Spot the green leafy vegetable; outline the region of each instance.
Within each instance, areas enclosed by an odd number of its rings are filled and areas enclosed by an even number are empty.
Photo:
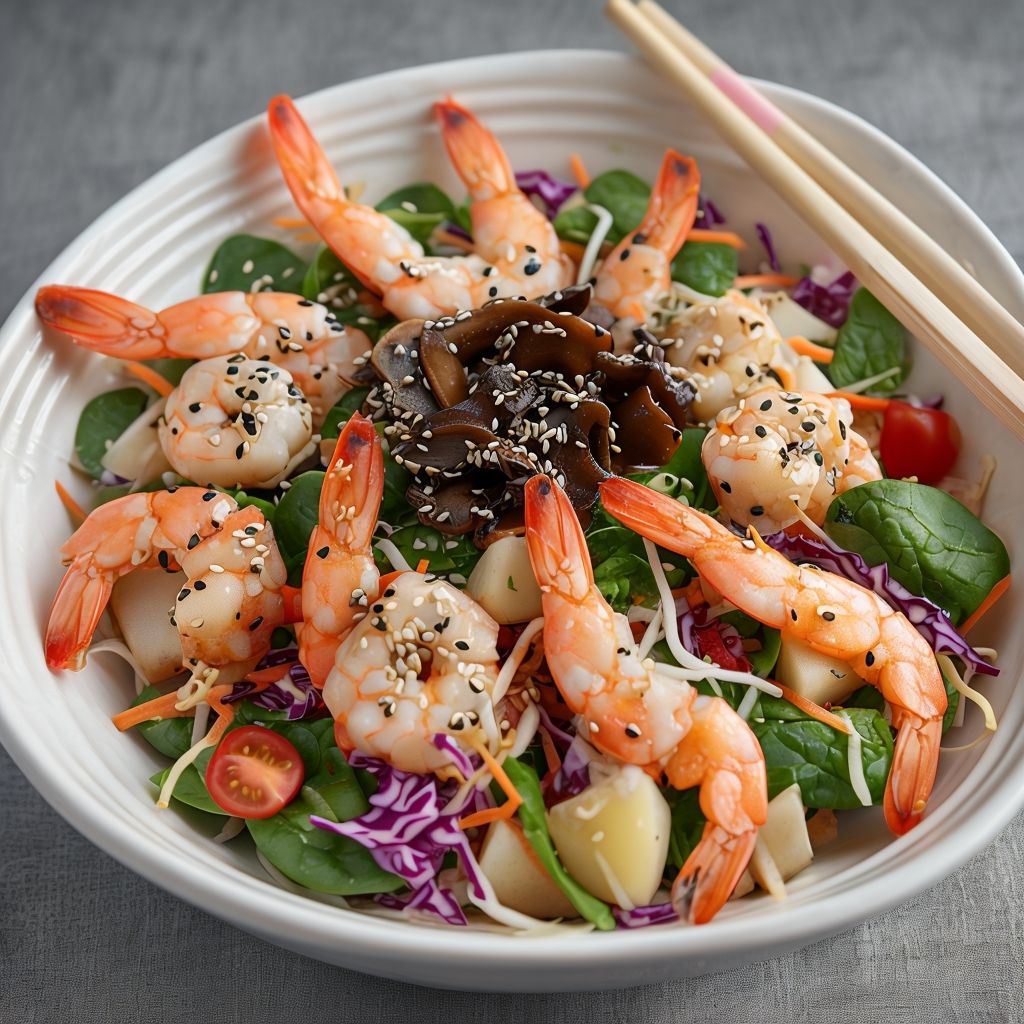
[[[322,438],[338,438],[344,425],[353,414],[359,411],[370,389],[362,387],[352,389],[345,393],[336,405],[328,412],[320,431]]]
[[[145,365],[151,368],[171,384],[177,387],[186,370],[194,364],[195,360],[184,358],[161,358],[143,361]]]
[[[858,288],[850,301],[848,318],[838,332],[832,361],[827,368],[829,377],[837,388],[842,388],[891,370],[897,371],[867,389],[867,393],[885,393],[894,391],[906,375],[905,331],[898,320],[866,289]]]
[[[359,288],[358,282],[347,268],[329,247],[324,245],[319,248],[307,267],[302,280],[302,293],[304,298],[311,301],[323,302],[331,297],[332,291],[346,287]]]
[[[393,192],[378,203],[376,208],[406,228],[420,244],[426,246],[434,230],[445,221],[455,221],[456,209],[451,199],[435,185],[428,183],[416,183]]]
[[[287,560],[300,555],[304,558],[308,547],[309,538],[319,519],[319,500],[325,475],[321,470],[310,470],[292,479],[291,486],[284,494],[277,505],[274,517],[275,537]]]
[[[944,734],[951,728],[961,699],[961,694],[952,684],[944,672],[942,673],[943,681],[948,703],[946,711],[943,717],[942,732]]]
[[[722,243],[706,242],[686,242],[672,263],[672,278],[703,294],[717,296],[724,294],[733,284],[738,272],[738,253],[734,247]]]
[[[258,508],[272,525],[276,511],[276,507],[272,502],[258,496],[249,494],[245,491],[241,489],[227,492],[237,501],[239,508],[252,507]]]
[[[610,909],[605,903],[593,896],[571,877],[561,864],[547,828],[545,809],[538,776],[530,766],[513,758],[508,758],[503,766],[509,778],[523,800],[517,812],[526,839],[545,868],[566,897],[583,918],[591,922],[600,930],[612,930],[616,926]]]
[[[906,481],[886,479],[859,485],[836,497],[828,509],[825,529],[839,545],[861,554],[872,566],[887,561],[890,575],[914,593],[925,596],[948,611],[955,624],[963,621],[981,604],[995,585],[1010,572],[1009,556],[1002,541],[955,498],[936,488]]]
[[[602,173],[593,179],[583,193],[586,202],[600,205],[609,211],[613,218],[613,224],[605,238],[614,245],[626,234],[636,228],[642,220],[650,198],[650,186],[640,178],[628,171],[619,169]],[[581,244],[586,244],[597,225],[597,216],[585,206],[574,206],[559,212],[554,221],[554,227],[559,237]]]
[[[136,727],[136,731],[141,735],[157,750],[164,755],[175,760],[187,751],[191,744],[193,721],[192,717],[157,720],[145,722]],[[161,696],[160,692],[156,687],[148,686],[132,701],[131,708]]]
[[[692,493],[689,499],[689,504],[697,509],[711,510],[716,507],[711,490],[710,483],[701,458],[701,449],[708,432],[707,428],[687,427],[683,431],[679,446],[673,456],[661,471],[673,474],[690,482]]]
[[[593,563],[595,584],[615,611],[626,612],[636,599],[651,600],[657,596],[658,591],[644,547],[642,538],[624,526],[617,524],[588,530],[587,541]],[[684,558],[658,548],[660,558],[666,567],[666,574],[670,587],[682,586],[693,572]]]
[[[707,820],[700,808],[699,799],[699,786],[682,791],[669,787],[664,787],[661,791],[669,805],[671,812],[671,828],[666,866],[666,874],[673,876],[679,871],[701,838]]]
[[[395,461],[385,446],[384,457],[384,492],[378,519],[394,527],[409,524],[416,521],[416,515],[406,498],[406,491],[412,477],[409,471]],[[379,424],[377,428],[379,433],[383,431],[383,425]]]
[[[148,403],[147,394],[138,388],[130,387],[100,394],[87,403],[80,414],[75,436],[75,451],[81,464],[92,477],[98,479],[103,473],[102,459],[111,443],[118,439],[131,423],[141,415]]]
[[[556,216],[553,223],[558,238],[585,246],[597,225],[598,218],[589,207],[582,205],[563,208]]]
[[[174,787],[172,798],[191,807],[213,814],[224,816],[229,816],[211,797],[205,783],[205,771],[216,748],[210,747],[201,751],[195,761],[184,770]],[[158,790],[162,788],[172,769],[168,767],[151,777],[150,781]]]
[[[216,250],[205,272],[201,289],[203,293],[230,291],[252,291],[255,283],[262,280],[259,290],[301,293],[306,262],[281,243],[271,239],[244,234],[228,237]]]

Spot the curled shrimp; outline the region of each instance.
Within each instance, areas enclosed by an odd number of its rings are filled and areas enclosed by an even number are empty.
[[[753,392],[720,412],[702,445],[702,459],[723,514],[739,526],[752,526],[762,535],[782,529],[798,519],[798,508],[820,526],[834,496],[860,483],[881,478],[880,469],[865,441],[851,428],[852,415],[847,401],[807,392],[796,393],[770,388]]]
[[[695,161],[670,149],[666,152],[644,217],[635,231],[625,236],[605,258],[597,270],[594,302],[607,308],[618,322],[612,330],[617,339],[631,344],[632,330],[646,321],[660,299],[671,288],[671,264],[693,225],[697,213],[700,175]]]
[[[697,391],[692,407],[694,415],[701,421],[711,422],[718,413],[736,400],[762,388],[774,386],[781,381],[783,387],[792,388],[796,383],[793,368],[796,356],[784,345],[781,335],[759,301],[736,290],[731,290],[716,300],[693,304],[674,317],[664,330],[666,337],[663,342],[667,362],[687,370]]]
[[[915,826],[924,813],[937,771],[942,722],[948,700],[932,649],[905,616],[872,592],[844,578],[812,566],[796,565],[763,543],[754,530],[746,540],[702,513],[633,481],[612,477],[600,486],[604,509],[638,533],[690,559],[702,578],[724,597],[754,619],[804,643],[816,651],[846,662],[861,678],[878,689],[892,709],[892,723],[898,734],[884,801],[885,819],[891,831],[899,836]]]
[[[382,758],[401,770],[420,773],[450,771],[450,755],[435,745],[434,736],[448,733],[468,749],[499,749],[502,735],[494,712],[494,691],[498,676],[497,623],[470,597],[441,579],[415,572],[403,572],[392,578],[340,644],[322,695],[335,720],[335,735],[339,748]]]
[[[312,439],[312,410],[302,394],[294,385],[290,373],[282,368],[238,354],[202,360],[189,368],[168,397],[158,429],[161,445],[171,466],[184,477],[221,487],[273,488],[317,449]]]
[[[492,263],[477,253],[456,257],[428,257],[406,229],[382,213],[348,199],[329,160],[289,97],[280,95],[271,101],[268,110],[271,141],[288,187],[298,207],[327,244],[364,284],[380,295],[382,304],[398,318],[435,318],[482,306],[489,298],[544,294],[546,288],[533,278],[544,271],[543,280],[563,263],[549,258],[534,272],[533,254],[526,253],[524,236],[530,237],[530,229],[520,235],[514,219],[523,212],[510,189],[480,209],[480,229],[485,231],[488,245],[497,246],[506,232],[514,253],[506,251],[504,261]],[[497,143],[476,121],[465,120],[449,138],[461,170],[472,178],[483,197],[484,180],[506,183],[507,164]],[[550,251],[550,225],[534,244],[540,254]],[[538,223],[531,215],[527,225]]]
[[[166,357],[200,359],[237,354],[268,361],[288,371],[313,408],[314,421],[319,423],[350,385],[363,357],[373,348],[363,331],[344,325],[324,306],[290,293],[256,292],[222,292],[203,295],[155,312],[110,293],[67,286],[45,286],[36,295],[36,311],[43,322],[87,348],[119,359],[144,360]]]
[[[158,568],[176,572],[187,552],[218,531],[229,515],[237,509],[237,503],[228,495],[197,487],[184,487],[173,490],[129,494],[100,506],[90,514],[60,550],[68,569],[56,593],[49,617],[45,638],[45,657],[50,668],[80,669],[85,663],[85,653],[117,579],[139,568]]]
[[[526,538],[533,569],[542,593],[544,620],[544,649],[549,669],[567,705],[581,717],[589,741],[618,760],[641,766],[680,789],[700,785],[700,805],[708,819],[702,838],[682,868],[673,886],[673,905],[694,924],[710,920],[729,898],[753,851],[758,829],[767,816],[766,765],[756,738],[742,718],[722,699],[703,696],[688,684],[661,673],[653,659],[640,657],[626,617],[613,611],[595,585],[586,540],[568,498],[548,477],[535,475],[525,487]]]
[[[299,658],[316,686],[323,688],[334,664],[339,641],[347,632],[357,615],[364,615],[368,601],[378,593],[379,574],[370,548],[383,493],[384,469],[380,440],[371,422],[355,413],[341,433],[326,472],[319,504],[319,521],[311,535],[302,580],[302,606],[306,614],[299,636]]]

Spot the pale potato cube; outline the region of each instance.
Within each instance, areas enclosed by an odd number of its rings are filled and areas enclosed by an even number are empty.
[[[837,330],[802,307],[784,292],[759,293],[759,298],[783,338],[801,336],[812,341],[830,344],[834,342],[837,336]]]
[[[784,881],[760,832],[755,847],[747,868],[754,881],[764,890],[775,899],[784,899],[786,894]]]
[[[812,650],[808,645],[784,635],[782,640],[779,658],[775,668],[775,679],[817,705],[839,704],[855,690],[866,684],[847,663]]]
[[[748,868],[743,872],[730,898],[733,899],[739,899],[753,891],[755,884]]]
[[[577,916],[575,909],[547,872],[516,822],[499,819],[489,827],[479,857],[480,868],[489,880],[500,903],[512,909],[536,918],[546,919]]]
[[[110,609],[142,673],[151,684],[171,677],[181,671],[182,653],[178,630],[171,624],[169,612],[174,606],[177,594],[186,581],[185,574],[181,572],[169,573],[159,569],[146,569],[135,571],[121,577],[114,585],[111,596]]]
[[[465,589],[499,624],[512,624],[526,622],[541,615],[541,593],[534,577],[524,537],[511,536],[499,539],[486,548],[469,577]]]
[[[769,803],[767,820],[759,832],[759,839],[763,840],[782,879],[788,880],[811,863],[813,856],[799,785],[794,784],[781,792]]]
[[[654,781],[636,765],[617,766],[607,778],[569,800],[554,806],[547,815],[550,832],[562,862],[571,875],[593,894],[604,900],[626,907],[648,904],[660,884],[666,859],[671,825],[671,810]]]

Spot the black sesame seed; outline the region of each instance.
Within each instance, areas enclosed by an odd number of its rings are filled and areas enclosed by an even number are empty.
[[[823,466],[823,455],[819,452],[814,453],[814,459],[815,463],[819,466]]]
[[[524,267],[524,275],[531,276],[540,271],[542,265],[539,261],[532,257],[531,258]]]
[[[194,582],[193,586],[196,591],[202,591],[206,589],[207,584],[203,580],[198,580]]]
[[[771,399],[768,399],[761,403],[760,408],[761,411],[766,411],[770,410],[773,404]]]
[[[875,657],[872,651],[868,651],[865,655],[865,664],[869,667],[873,665],[875,661]]]
[[[831,622],[835,620],[836,616],[834,612],[828,611],[822,612],[822,618],[826,621]]]
[[[624,261],[629,258],[630,254],[629,248],[627,248],[622,250],[619,257],[620,261]]]
[[[796,406],[791,406],[788,410],[790,414],[795,415],[799,415],[799,408]]]
[[[264,621],[262,616],[257,616],[248,626],[249,631],[253,631],[257,629]]]
[[[815,430],[815,424],[811,421],[806,421],[806,420],[801,423],[801,429],[807,432],[811,432]]]
[[[194,413],[198,413],[201,409],[201,403],[197,402],[189,404],[189,410]]]
[[[392,587],[388,587],[385,591],[383,596],[387,598],[395,596],[396,590]]]
[[[490,297],[495,297],[498,292],[497,286],[493,286],[489,288],[488,293]]]
[[[388,631],[388,626],[386,622],[381,618],[376,618],[372,623],[373,627],[379,631],[384,632]]]
[[[720,482],[720,488],[724,493],[731,494],[732,490],[731,485],[725,481]]]
[[[190,538],[187,544],[188,551],[192,549],[200,543],[200,537],[197,533],[193,533]]]
[[[841,420],[839,423],[839,429],[840,435],[843,440],[847,440],[847,429],[845,424]]]
[[[238,374],[239,370],[237,366],[229,366],[226,371],[228,376],[233,376]]]
[[[460,650],[467,651],[471,648],[468,642],[463,640],[458,640],[454,642],[454,646]]]
[[[301,307],[311,307],[314,303],[308,300],[303,299],[298,301],[298,305]]]
[[[767,429],[763,425],[759,425],[755,427],[755,433],[759,438],[763,438],[767,436]]]
[[[379,614],[384,611],[384,606],[381,602],[372,606],[372,611]]]
[[[322,559],[326,558],[329,553],[329,546],[325,546],[317,550],[316,553],[317,557]]]
[[[249,536],[255,536],[259,531],[254,525],[250,525],[244,529],[244,533]]]
[[[179,601],[186,599],[189,595],[191,591],[187,588],[183,588],[178,594],[177,599]]]
[[[757,517],[764,515],[764,510],[763,506],[755,505],[750,508],[750,515]]]
[[[239,444],[236,448],[235,453],[235,457],[240,460],[244,454],[244,448],[245,442]]]
[[[163,550],[158,552],[158,562],[163,569],[168,569],[169,565],[169,557],[167,552]]]
[[[206,503],[216,497],[217,491],[208,491],[202,496],[202,500]]]
[[[790,613],[792,621],[797,621],[798,615],[797,617],[797,613],[795,609],[791,609]]]

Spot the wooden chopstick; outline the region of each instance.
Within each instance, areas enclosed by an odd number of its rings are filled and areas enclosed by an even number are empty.
[[[929,347],[937,357],[1015,435],[1024,440],[1024,380],[992,350],[841,205],[741,112],[697,67],[680,54],[664,32],[649,21],[630,0],[608,0],[607,13],[658,69],[686,93],[694,105],[708,116],[724,140],[780,195],[847,265],[861,282],[894,314],[907,329]]]
[[[974,277],[904,213],[845,164],[811,134],[763,96],[654,0],[639,0],[638,10],[653,24],[739,108],[931,290],[998,355],[1020,374],[1024,371],[1024,327]]]

